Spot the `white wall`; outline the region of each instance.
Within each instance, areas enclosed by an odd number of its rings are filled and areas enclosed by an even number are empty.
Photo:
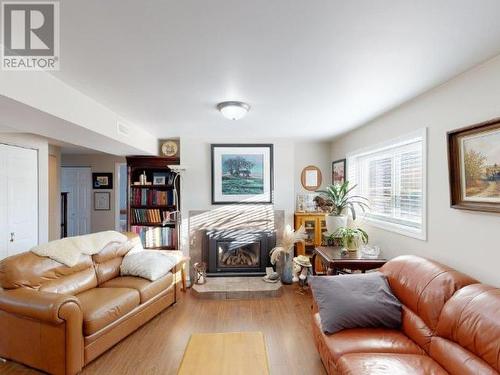
[[[187,226],[186,219],[190,210],[209,210],[221,207],[211,205],[211,155],[210,144],[215,143],[272,143],[274,147],[274,210],[285,210],[285,223],[293,225],[293,215],[295,207],[295,197],[296,191],[300,185],[300,172],[304,166],[312,164],[328,170],[321,170],[324,174],[329,175],[329,169],[325,166],[329,165],[329,144],[315,142],[299,143],[289,139],[214,139],[188,138],[182,137],[181,142],[181,164],[187,166],[187,170],[183,175],[181,191],[181,200],[183,221],[183,242],[182,247],[186,254],[188,250],[186,234]]]
[[[111,210],[107,211],[98,211],[94,210],[92,201],[91,205],[91,232],[97,232],[107,230],[115,230],[115,221],[116,217],[115,213],[116,205],[115,194],[118,190],[118,184],[117,177],[115,173],[115,163],[125,163],[126,159],[123,157],[104,154],[63,154],[61,160],[61,165],[64,167],[90,167],[93,173],[99,172],[102,173],[113,173],[113,189],[111,190],[92,190],[92,200],[95,191],[110,192],[110,202]]]
[[[48,227],[49,215],[49,195],[48,172],[48,143],[46,139],[34,135],[19,133],[0,133],[0,143],[34,149],[38,151],[38,175],[39,179],[38,186],[38,221],[39,219],[38,228],[39,231],[38,236],[39,245],[48,241],[49,225]]]
[[[500,116],[500,56],[459,76],[445,84],[409,102],[362,127],[355,130],[332,142],[331,155],[332,160],[342,158],[349,152],[399,136],[424,127],[428,127],[428,241],[421,241],[376,228],[367,226],[372,242],[380,245],[386,256],[391,257],[401,254],[415,254],[435,259],[466,273],[484,282],[500,286],[500,274],[498,270],[500,255],[497,234],[500,227],[500,215],[460,210],[450,208],[446,139],[446,131],[477,123]]]
[[[286,220],[291,223],[292,221],[291,217],[294,209],[294,145],[293,141],[287,140],[280,140],[278,141],[258,139],[260,140],[238,139],[210,140],[195,138],[181,138],[181,164],[187,166],[188,170],[183,175],[181,196],[183,213],[192,210],[205,210],[219,207],[219,205],[211,205],[211,155],[210,144],[215,143],[274,143],[274,192],[275,190],[274,203],[275,209],[285,210],[287,215]]]

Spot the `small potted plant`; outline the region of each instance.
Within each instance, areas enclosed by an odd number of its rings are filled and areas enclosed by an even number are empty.
[[[360,228],[354,228],[342,227],[337,229],[337,230],[332,236],[332,237],[340,239],[343,246],[346,250],[351,251],[357,251],[359,248],[361,242],[366,245],[368,242],[368,235],[365,231]]]
[[[368,207],[368,200],[364,197],[357,195],[352,195],[351,192],[357,185],[349,187],[349,181],[345,181],[344,183],[331,185],[327,186],[326,189],[317,191],[326,202],[325,206],[326,210],[329,214],[326,218],[326,224],[328,233],[332,234],[342,227],[346,227],[347,223],[347,217],[346,210],[350,210],[354,221],[356,218],[356,207],[362,208],[363,213]]]

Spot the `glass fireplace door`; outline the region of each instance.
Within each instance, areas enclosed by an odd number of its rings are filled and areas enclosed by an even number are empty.
[[[232,269],[237,268],[260,268],[260,250],[261,242],[247,242],[235,240],[233,241],[223,240],[221,241],[217,241],[217,268],[221,269],[224,268]]]

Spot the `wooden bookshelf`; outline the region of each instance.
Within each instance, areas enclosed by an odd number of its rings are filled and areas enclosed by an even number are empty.
[[[179,159],[173,158],[146,156],[127,156],[128,178],[127,207],[127,224],[128,230],[139,234],[143,243],[144,248],[150,249],[171,250],[179,248],[179,231],[176,212],[180,209],[180,178],[174,179],[175,175],[167,166],[179,164]],[[152,184],[155,177],[165,177],[165,184]],[[145,174],[147,184],[139,184],[141,174]],[[175,179],[175,188],[173,184]]]

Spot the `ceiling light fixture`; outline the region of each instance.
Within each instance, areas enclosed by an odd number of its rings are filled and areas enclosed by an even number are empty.
[[[232,120],[237,120],[243,118],[247,113],[250,109],[250,105],[246,103],[238,101],[228,101],[217,104],[217,108],[222,114],[225,118]]]

